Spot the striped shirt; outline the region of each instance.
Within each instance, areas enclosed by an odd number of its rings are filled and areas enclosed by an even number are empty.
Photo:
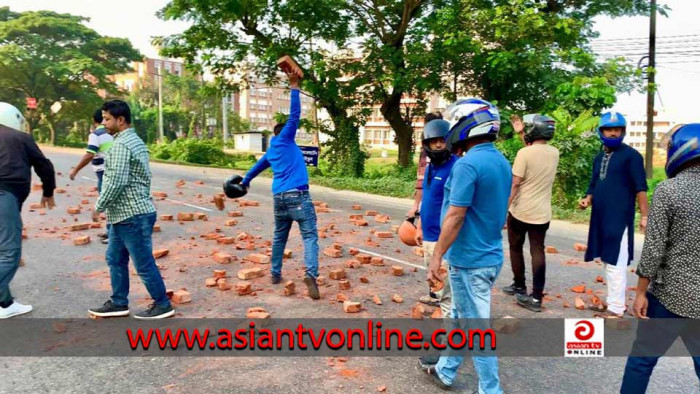
[[[150,196],[151,176],[148,149],[132,127],[117,134],[111,147],[105,157],[105,167],[102,190],[96,205],[96,211],[105,213],[109,223],[118,223],[136,215],[155,212],[155,207]]]
[[[94,155],[92,162],[92,167],[95,172],[99,172],[104,171],[104,157],[111,146],[113,142],[113,137],[108,133],[107,129],[100,125],[100,126],[90,133],[87,146],[86,151]]]

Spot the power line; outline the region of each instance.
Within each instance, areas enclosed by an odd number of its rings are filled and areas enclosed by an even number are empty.
[[[594,39],[590,41],[595,42],[613,42],[624,41],[622,42],[629,41],[648,41],[648,37],[628,37],[626,38],[600,39]],[[696,37],[700,37],[700,33],[695,34],[678,35],[668,36],[660,36],[655,38],[662,40],[666,39],[681,38]]]

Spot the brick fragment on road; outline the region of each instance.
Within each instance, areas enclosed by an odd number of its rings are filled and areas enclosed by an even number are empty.
[[[255,267],[257,268],[248,268],[240,270],[237,274],[237,277],[242,280],[247,280],[256,278],[261,277],[264,275],[263,269]]]
[[[188,291],[184,290],[178,290],[173,293],[172,300],[172,302],[178,304],[182,304],[191,302],[191,295]]]
[[[359,278],[360,282],[363,283],[369,283],[369,282],[368,278],[367,278],[363,276]]]
[[[66,189],[58,188],[56,188],[55,191],[55,193],[61,194],[65,194],[66,193]]]
[[[391,219],[391,217],[387,215],[376,215],[375,217],[375,221],[378,223],[389,223],[389,222]]]
[[[370,210],[365,212],[365,216],[374,216],[378,215],[378,212],[376,211]]]
[[[574,250],[578,251],[579,252],[584,252],[587,250],[587,246],[585,244],[579,243],[575,243],[574,246]]]
[[[244,216],[242,211],[229,211],[228,214],[229,217],[240,217]]]
[[[578,285],[571,288],[571,291],[575,293],[585,293],[586,289],[586,286],[584,285]]]
[[[76,214],[80,214],[81,212],[81,208],[79,207],[70,207],[68,208],[67,209],[67,213],[72,215]]]
[[[398,303],[403,303],[404,301],[402,296],[398,294],[394,294],[391,298],[392,301]]]
[[[351,214],[349,217],[350,222],[363,219],[363,215],[361,214]]]
[[[350,268],[352,269],[361,267],[361,263],[359,261],[352,259],[351,260],[347,260],[344,264],[344,265],[346,268]]]
[[[575,308],[579,310],[585,310],[586,308],[585,302],[579,297],[575,297]]]
[[[232,237],[220,237],[216,239],[217,243],[227,245],[236,243],[236,238]]]
[[[545,251],[546,253],[551,254],[557,254],[558,252],[557,248],[553,246],[546,246]]]
[[[382,231],[377,231],[376,233],[375,231],[375,236],[379,238],[393,238],[393,234],[392,232]]]
[[[604,278],[601,276],[596,276],[595,281],[595,282],[600,283],[604,283]]]
[[[214,270],[213,273],[213,278],[217,279],[226,277],[227,271],[225,270]]]
[[[197,213],[196,212],[195,217],[197,220],[208,221],[208,216],[206,214],[202,213]]]
[[[343,309],[345,313],[357,313],[361,311],[362,307],[361,303],[352,301],[344,301],[343,304]]]
[[[206,278],[205,281],[205,286],[208,287],[215,287],[217,284],[217,279],[215,278]]]
[[[175,186],[179,188],[185,186],[186,184],[187,183],[183,180],[178,180],[175,184]]]
[[[364,219],[357,219],[359,220],[355,220],[354,223],[357,226],[364,227],[369,225],[369,223]]]
[[[153,228],[153,232],[161,232],[161,226],[158,224],[154,224]]]
[[[325,276],[319,275],[316,280],[318,286],[322,286],[326,284]]]
[[[41,207],[43,206],[39,203],[33,203],[29,205],[29,209],[31,210],[35,210],[43,208]]]
[[[292,258],[292,251],[288,249],[285,249],[283,253],[283,258],[290,259],[288,258]]]
[[[397,276],[403,276],[404,274],[404,269],[402,266],[394,265],[390,267],[392,268],[391,269],[392,275]]]
[[[169,253],[169,249],[158,249],[153,251],[153,257],[156,259],[158,259],[168,255]]]
[[[373,298],[373,302],[377,305],[382,305],[382,302],[378,295],[374,295]]]
[[[252,262],[259,264],[269,264],[270,262],[270,257],[263,254],[255,253],[257,254],[251,254],[246,257],[246,259]]]
[[[371,265],[376,266],[385,266],[383,258],[377,257],[371,257]]]
[[[283,294],[286,296],[290,296],[294,294],[295,292],[295,284],[292,280],[288,280],[285,284]]]
[[[337,258],[338,258],[342,257],[342,251],[334,248],[332,247],[324,249],[323,254],[328,257]]]
[[[73,231],[81,231],[89,229],[91,225],[91,223],[82,223],[80,224],[74,224],[70,226],[70,230]]]
[[[349,290],[351,287],[350,281],[343,279],[339,281],[339,289],[342,290]]]
[[[441,319],[443,318],[442,311],[440,307],[437,307],[432,313],[430,317],[433,319]]]
[[[91,241],[89,236],[81,236],[79,237],[78,237],[73,240],[73,244],[77,246],[90,244],[90,240]]]
[[[162,214],[164,215],[160,215],[160,220],[163,221],[173,221],[174,219],[174,215],[168,214]]]
[[[229,219],[225,221],[225,226],[231,227],[237,225],[238,223],[236,219]]]
[[[164,192],[154,191],[152,193],[153,198],[154,197],[163,198],[167,198],[168,196],[168,194]]]
[[[411,318],[415,320],[423,320],[423,316],[425,313],[425,309],[422,304],[416,303],[411,309]]]
[[[217,282],[217,286],[219,290],[224,291],[230,290],[232,287],[233,286],[229,283],[228,283],[226,279],[218,279]]]
[[[372,256],[365,254],[358,254],[354,257],[362,264],[370,264],[372,259]]]
[[[315,207],[315,212],[318,213],[330,213],[330,210],[327,208],[319,207]]]
[[[177,220],[180,221],[194,221],[195,216],[194,213],[183,212],[179,212],[178,214],[177,212]]]
[[[236,290],[236,291],[239,296],[247,295],[252,293],[252,287],[250,283],[246,282],[239,282],[235,284]]]
[[[357,256],[360,253],[358,249],[354,248],[350,248],[349,250],[349,254],[353,256]]]
[[[233,262],[235,257],[231,255],[231,254],[219,252],[215,252],[213,256],[214,261],[221,264],[229,264]]]
[[[352,209],[355,210],[362,210],[362,206],[360,205],[352,205]]]
[[[329,272],[329,275],[330,279],[337,280],[346,279],[347,275],[344,269],[340,268],[336,269],[334,269]]]
[[[424,251],[422,247],[414,247],[413,249],[413,253],[419,256],[423,257],[424,255]]]

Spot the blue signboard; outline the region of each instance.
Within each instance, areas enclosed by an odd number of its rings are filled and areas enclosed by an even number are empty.
[[[311,166],[318,167],[319,147],[313,146],[299,146],[302,152],[305,162],[307,166]]]

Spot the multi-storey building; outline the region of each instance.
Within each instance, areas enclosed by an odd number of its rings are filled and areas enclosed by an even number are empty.
[[[644,155],[646,149],[646,139],[647,127],[646,114],[630,114],[628,117],[628,126],[627,126],[625,142],[626,143]],[[673,118],[671,114],[665,111],[656,111],[654,119],[653,129],[654,137],[654,147],[658,149],[666,149],[662,144],[665,136],[677,123]]]
[[[168,73],[180,76],[185,72],[185,67],[184,63],[170,59],[161,59],[147,58],[140,62],[132,62],[133,72],[118,74],[111,76],[112,79],[119,88],[128,91],[138,90],[142,87],[148,85],[153,86],[157,86],[157,78],[159,71],[162,67],[163,74]]]

